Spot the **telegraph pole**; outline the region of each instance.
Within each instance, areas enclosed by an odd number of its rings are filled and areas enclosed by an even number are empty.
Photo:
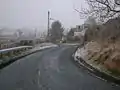
[[[48,31],[47,35],[49,38],[50,32],[49,28],[50,20],[50,11],[48,11]]]

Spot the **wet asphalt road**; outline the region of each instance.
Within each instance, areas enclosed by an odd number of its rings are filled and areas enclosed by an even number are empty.
[[[60,46],[62,47],[57,47],[49,49],[44,50],[40,52],[35,53],[19,60],[4,68],[5,69],[0,70],[0,90],[120,90],[120,87],[112,85],[112,84],[99,79],[95,77],[90,74],[83,68],[78,67],[73,60],[71,56],[75,49],[75,46]]]

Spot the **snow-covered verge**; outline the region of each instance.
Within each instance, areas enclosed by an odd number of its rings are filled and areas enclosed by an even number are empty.
[[[118,49],[117,45],[113,44],[105,45],[105,46],[100,44],[96,42],[88,42],[84,47],[76,49],[78,50],[76,51],[74,56],[75,60],[79,60],[75,57],[81,58],[88,64],[94,68],[100,71],[101,72],[105,73],[110,76],[114,77],[120,80],[120,72],[119,74],[120,70],[120,49]]]
[[[53,47],[57,47],[57,45],[56,44],[48,43],[41,43],[43,44],[39,44],[35,46],[34,47],[34,48],[29,51],[35,51],[44,49]]]
[[[29,55],[42,50],[53,47],[57,47],[57,45],[50,43],[43,43],[38,45],[37,45],[33,47],[33,48],[26,51],[18,54],[19,55],[12,55],[12,57],[8,57],[3,60],[2,58],[0,61],[0,69],[3,68],[13,62],[28,55]]]

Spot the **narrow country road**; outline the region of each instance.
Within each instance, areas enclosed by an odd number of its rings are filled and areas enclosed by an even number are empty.
[[[120,90],[120,88],[119,86],[115,86],[110,83],[106,82],[95,77],[90,74],[83,68],[77,67],[77,66],[72,59],[72,55],[75,49],[75,46],[64,45],[64,46],[47,49],[40,52],[35,53],[19,60],[15,62],[1,70],[0,71],[0,90]]]

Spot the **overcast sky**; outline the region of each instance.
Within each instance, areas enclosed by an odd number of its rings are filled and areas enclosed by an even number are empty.
[[[84,0],[0,0],[0,27],[17,28],[40,28],[41,30],[45,30],[47,26],[47,11],[50,10],[51,14],[51,18],[53,18],[57,20],[60,20],[62,24],[63,24],[65,28],[69,28],[74,26],[77,25],[81,24],[85,21],[81,19],[80,20],[79,14],[75,11],[74,11],[73,7],[80,9],[82,4],[82,6],[86,6],[84,2]]]

